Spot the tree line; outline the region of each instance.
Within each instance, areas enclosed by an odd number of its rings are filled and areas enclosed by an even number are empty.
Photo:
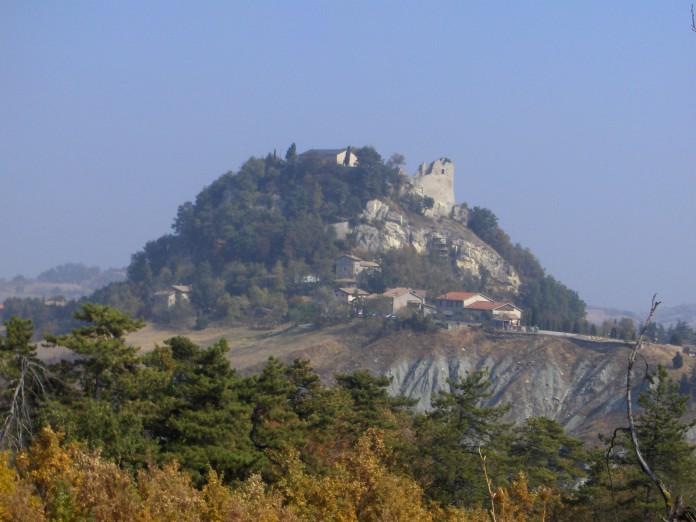
[[[592,449],[566,434],[558,421],[533,417],[518,426],[504,421],[509,405],[495,404],[492,384],[483,368],[451,381],[433,400],[430,412],[416,413],[410,400],[386,393],[390,380],[361,370],[335,376],[333,386],[323,384],[307,359],[284,363],[272,357],[259,372],[241,377],[229,363],[225,339],[205,348],[184,337],[173,337],[145,354],[125,343],[125,335],[142,327],[144,322],[105,305],[84,302],[74,316],[79,325],[66,334],[46,337],[47,344],[65,347],[72,355],[49,367],[37,359],[30,320],[9,319],[0,338],[1,415],[0,520],[465,520],[658,520],[662,509],[653,484],[645,479],[632,456],[625,432],[619,430]],[[638,398],[641,414],[637,422],[644,455],[673,490],[694,504],[696,465],[693,449],[683,438],[690,425],[682,420],[687,400],[662,367],[648,377],[654,382]]]

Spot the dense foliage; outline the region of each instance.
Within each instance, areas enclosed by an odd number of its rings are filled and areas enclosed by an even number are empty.
[[[492,402],[492,385],[483,369],[453,381],[435,397],[430,412],[415,413],[409,400],[388,396],[389,379],[361,371],[337,376],[333,388],[324,385],[306,360],[285,364],[271,357],[263,369],[249,376],[238,376],[226,357],[228,347],[224,339],[204,349],[184,337],[174,337],[145,355],[126,345],[123,335],[144,325],[107,305],[84,304],[75,316],[82,324],[67,335],[47,339],[70,349],[76,355],[49,369],[36,359],[30,322],[14,318],[6,324],[6,334],[0,337],[0,378],[8,385],[0,403],[2,426],[0,462],[0,519],[22,521],[59,520],[224,520],[465,521],[574,520],[660,520],[660,503],[650,483],[641,474],[623,437],[607,442],[607,448],[587,452],[552,419],[531,418],[519,426],[502,422],[508,407]],[[661,367],[652,378],[654,385],[640,396],[641,415],[637,422],[644,454],[659,475],[690,504],[696,500],[693,448],[683,440],[689,426],[681,420],[686,400]]]

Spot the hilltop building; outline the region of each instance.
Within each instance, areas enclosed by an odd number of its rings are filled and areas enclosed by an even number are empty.
[[[413,190],[416,194],[433,199],[434,205],[432,209],[428,209],[424,214],[428,216],[450,217],[455,206],[454,185],[454,161],[444,157],[429,164],[423,163],[411,179]]]
[[[354,167],[357,165],[358,159],[356,155],[352,152],[350,147],[339,149],[310,149],[301,154],[301,156],[310,155],[317,155],[322,157],[327,162],[350,167]]]

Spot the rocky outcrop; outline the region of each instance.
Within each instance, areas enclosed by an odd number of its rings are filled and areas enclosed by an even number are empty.
[[[447,379],[457,380],[473,370],[487,369],[494,393],[488,405],[511,405],[508,420],[520,423],[529,418],[542,416],[554,419],[564,426],[568,433],[592,443],[597,442],[597,433],[611,434],[615,428],[626,425],[625,383],[628,348],[624,343],[583,341],[577,338],[561,338],[547,335],[502,334],[494,338],[473,340],[465,334],[458,346],[436,349],[424,354],[404,352],[381,371],[392,378],[390,394],[407,396],[417,400],[417,409],[423,411],[430,408],[432,399],[441,389],[448,390]],[[655,369],[659,362],[667,367],[674,353],[674,347],[651,345],[644,353],[650,368]],[[636,401],[639,394],[649,384],[646,380],[636,379],[633,397]],[[696,426],[687,433],[687,440],[696,441]],[[687,419],[693,418],[696,407],[692,402]],[[674,381],[679,381],[681,373],[672,369]]]
[[[347,221],[333,226],[339,239],[351,236],[356,249],[377,253],[412,245],[420,254],[426,254],[435,250],[443,255],[451,256],[461,270],[475,277],[481,277],[483,268],[487,271],[491,286],[497,291],[508,293],[516,293],[520,284],[519,277],[511,265],[460,222],[447,218],[434,219],[421,216],[410,216],[403,211],[399,212],[393,209],[385,202],[378,200],[370,200],[361,214],[358,225],[350,226]],[[456,206],[450,209],[450,214],[462,215],[464,211],[463,207]]]
[[[490,404],[511,404],[509,420],[521,422],[530,417],[542,416],[556,419],[571,433],[582,435],[592,433],[606,416],[622,415],[625,406],[622,386],[625,378],[625,357],[615,357],[605,345],[597,344],[592,348],[581,349],[566,341],[553,340],[544,336],[530,336],[527,340],[517,337],[525,345],[512,350],[481,350],[474,346],[460,349],[460,353],[437,353],[415,358],[403,358],[387,369],[386,374],[392,377],[390,394],[407,396],[418,400],[417,409],[423,411],[431,408],[431,400],[441,389],[448,390],[447,379],[458,380],[474,370],[487,369],[493,385],[494,394]],[[622,352],[622,348],[613,342],[611,347],[617,354]],[[577,356],[581,350],[583,357]]]
[[[520,423],[529,418],[542,416],[554,419],[564,426],[568,433],[594,444],[598,433],[611,434],[615,428],[626,425],[625,389],[627,361],[629,350],[625,343],[613,341],[598,341],[587,338],[546,334],[488,333],[481,328],[465,328],[458,330],[426,334],[401,332],[374,340],[358,341],[359,345],[339,349],[323,347],[299,355],[308,357],[325,378],[359,369],[367,369],[378,375],[391,377],[390,395],[411,397],[417,401],[416,409],[423,412],[431,407],[432,399],[441,390],[449,390],[447,379],[458,380],[474,370],[487,370],[493,396],[487,405],[511,405],[507,420]],[[649,368],[654,371],[661,363],[677,383],[683,375],[689,375],[696,361],[688,361],[683,368],[673,369],[671,362],[676,350],[673,346],[647,345],[642,353]],[[637,376],[633,395],[634,401],[649,382]],[[696,404],[690,401],[686,421],[693,419],[696,414]],[[688,439],[696,442],[696,427],[687,434]],[[350,334],[356,334],[354,325]]]
[[[423,411],[430,407],[432,397],[447,386],[447,378],[457,379],[476,369],[487,369],[493,394],[489,404],[511,404],[507,420],[521,422],[531,417],[545,416],[557,420],[572,435],[593,444],[598,443],[597,434],[611,435],[615,429],[626,425],[625,390],[628,348],[624,343],[546,333],[488,332],[480,327],[425,333],[402,331],[385,334],[380,320],[360,319],[352,322],[318,329],[296,330],[275,335],[235,342],[229,356],[235,369],[245,374],[261,371],[271,355],[289,363],[296,359],[308,359],[326,385],[333,385],[336,374],[348,374],[358,370],[369,370],[372,374],[392,377],[389,392],[394,395],[404,395],[417,400],[417,409]],[[696,358],[686,357],[683,368],[674,369],[672,359],[679,349],[675,346],[647,344],[641,352],[641,370],[636,373],[634,399],[649,382],[641,377],[646,365],[653,372],[661,363],[675,382],[691,374],[696,366]],[[689,400],[685,423],[696,418],[696,402]],[[686,436],[696,443],[696,426]],[[152,340],[152,333],[147,333],[146,338]]]

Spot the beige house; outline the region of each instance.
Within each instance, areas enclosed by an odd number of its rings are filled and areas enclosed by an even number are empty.
[[[425,290],[416,290],[408,288],[399,287],[390,289],[381,294],[371,294],[370,299],[383,299],[386,303],[386,308],[392,315],[406,308],[409,308],[417,310],[422,308],[425,303]]]
[[[362,272],[366,270],[379,270],[380,268],[378,264],[374,262],[364,260],[356,256],[348,254],[347,255],[343,255],[336,259],[335,275],[337,280],[354,280]]]
[[[178,304],[188,303],[190,299],[191,287],[190,285],[172,285],[169,289],[155,293],[155,298],[160,299],[166,303],[167,308],[171,308]]]
[[[303,153],[302,156],[307,155],[317,155],[322,157],[327,162],[350,167],[355,167],[358,161],[357,157],[349,148],[337,149],[310,149]]]
[[[435,303],[443,319],[450,321],[469,322],[491,322],[496,328],[509,329],[518,329],[521,323],[522,310],[511,303],[496,301],[480,293],[460,292],[449,292],[436,298]]]
[[[504,329],[519,329],[521,322],[522,310],[511,303],[499,302],[491,302],[479,301],[471,304],[464,309],[474,313],[478,312],[479,317],[488,320],[494,327]]]
[[[364,290],[358,288],[352,287],[349,288],[343,287],[335,290],[334,294],[335,294],[337,300],[341,303],[351,303],[356,299],[368,297],[370,294]]]

